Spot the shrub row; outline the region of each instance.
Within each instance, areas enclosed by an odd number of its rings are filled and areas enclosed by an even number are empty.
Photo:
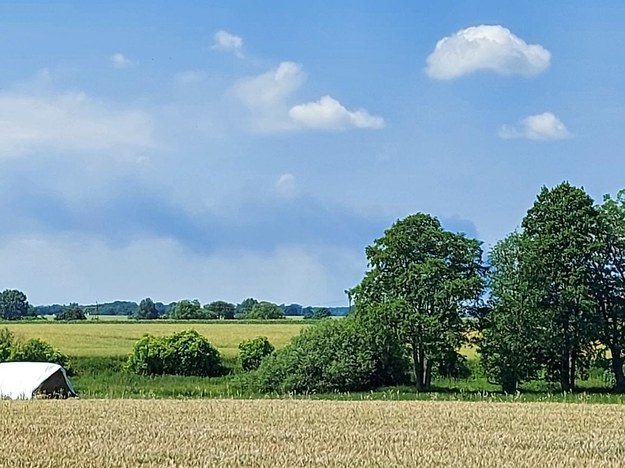
[[[50,362],[58,364],[66,368],[66,370],[70,371],[69,361],[68,357],[60,352],[44,341],[37,339],[32,339],[25,341],[19,340],[8,328],[0,329],[0,362],[17,361],[44,362]]]

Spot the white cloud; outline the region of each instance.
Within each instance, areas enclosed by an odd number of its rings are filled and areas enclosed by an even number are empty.
[[[221,30],[214,34],[214,43],[212,47],[214,49],[223,51],[232,52],[238,57],[242,57],[243,40],[240,36],[234,35],[225,31]]]
[[[44,95],[31,95],[21,92],[0,92],[0,156],[13,156],[39,150],[86,151],[87,150],[105,150],[120,146],[141,147],[147,148],[156,146],[154,142],[151,118],[143,111],[131,109],[116,109],[94,100],[79,92],[69,92]]]
[[[433,52],[428,56],[426,72],[430,77],[438,79],[450,79],[481,70],[489,70],[504,75],[534,76],[549,68],[551,53],[539,44],[528,44],[509,30],[499,25],[481,25],[461,30],[452,35],[439,40]]]
[[[293,100],[293,96],[306,79],[306,74],[302,70],[301,65],[293,62],[281,62],[278,67],[259,75],[242,79],[234,87],[234,93],[241,102],[252,111],[252,127],[255,131],[266,132],[276,132],[300,129],[331,130],[343,130],[351,128],[357,128],[378,129],[384,127],[384,121],[381,117],[373,116],[363,109],[351,110],[346,109],[339,101],[329,96],[324,96],[317,101],[296,105],[288,104]]]
[[[503,125],[499,131],[499,136],[504,139],[517,138],[524,138],[534,140],[557,140],[569,137],[570,133],[566,127],[557,116],[550,112],[543,113],[529,116],[520,121],[518,126]]]
[[[250,118],[251,129],[256,132],[267,133],[285,131],[294,129],[295,125],[288,116],[289,102],[293,95],[301,86],[307,78],[300,64],[289,62],[282,62],[275,68],[256,76],[241,79],[234,85],[233,92],[237,99],[241,102],[251,111]]]
[[[286,173],[280,176],[276,182],[276,189],[278,193],[282,196],[286,198],[290,198],[294,196],[296,191],[296,186],[294,174]]]
[[[126,68],[132,65],[134,63],[123,54],[121,53],[116,53],[111,56],[111,62],[114,68],[119,68],[117,69]]]
[[[351,111],[345,108],[340,102],[329,96],[325,96],[315,102],[311,102],[294,106],[289,111],[289,116],[301,126],[314,129],[329,130],[342,130],[352,128],[356,128],[379,129],[384,127],[384,120],[380,117],[370,115],[366,110],[362,109]]]
[[[291,96],[302,84],[305,80],[306,76],[302,69],[301,65],[293,62],[281,62],[278,67],[257,76],[245,78],[239,81],[235,86],[235,91],[237,95],[247,106],[252,108],[267,107],[272,107],[284,104],[287,98]]]

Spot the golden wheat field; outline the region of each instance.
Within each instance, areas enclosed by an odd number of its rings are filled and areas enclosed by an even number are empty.
[[[186,467],[228,466],[279,467],[318,466],[352,467],[356,466],[461,466],[484,467],[518,466],[522,467],[553,466],[582,467],[623,466],[625,457],[625,406],[607,405],[531,404],[475,402],[431,402],[270,400],[95,400],[50,401],[35,400],[18,402],[0,401],[0,467]]]

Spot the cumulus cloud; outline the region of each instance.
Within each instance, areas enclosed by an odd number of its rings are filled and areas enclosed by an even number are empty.
[[[437,79],[451,79],[482,70],[488,70],[503,75],[514,75],[531,76],[539,74],[548,68],[551,56],[550,52],[539,44],[528,44],[509,30],[499,25],[480,25],[461,30],[438,41],[433,52],[428,56],[426,72],[431,77]]]
[[[126,68],[132,65],[134,63],[123,54],[121,53],[116,53],[111,56],[111,62],[114,68],[119,68],[117,69]]]
[[[289,111],[289,115],[295,122],[304,127],[315,129],[328,130],[342,130],[350,128],[358,128],[379,129],[384,127],[384,121],[381,117],[373,116],[363,109],[359,109],[352,111],[347,109],[337,100],[329,96],[325,96],[317,101],[293,106]]]
[[[214,34],[214,42],[212,48],[218,50],[234,53],[237,57],[242,57],[243,40],[241,37],[222,30],[219,31]]]
[[[275,68],[256,76],[243,78],[234,85],[233,91],[238,100],[244,104],[250,111],[250,123],[252,130],[263,133],[280,132],[294,129],[295,125],[288,116],[289,102],[292,98],[294,93],[299,89],[306,79],[306,75],[302,70],[302,65],[289,61],[281,63]]]
[[[295,196],[296,186],[294,174],[286,173],[280,176],[276,182],[276,190],[281,196],[289,198]]]
[[[570,133],[566,127],[559,118],[549,111],[543,113],[529,116],[521,120],[517,126],[503,125],[499,131],[499,136],[504,139],[519,138],[524,138],[534,140],[557,140],[569,137]]]
[[[286,61],[281,63],[277,67],[257,76],[245,78],[239,81],[235,86],[235,91],[238,96],[247,106],[252,108],[271,107],[283,104],[287,98],[291,96],[302,84],[306,78],[301,65],[293,62]]]
[[[384,127],[384,121],[382,117],[372,115],[363,109],[350,110],[346,108],[337,100],[329,96],[324,96],[317,101],[294,105],[290,105],[294,95],[306,80],[306,75],[303,71],[301,65],[293,62],[281,62],[278,67],[259,75],[242,79],[234,86],[234,92],[238,99],[252,111],[254,129],[263,132],[271,132],[301,129],[326,130],[343,130],[352,128],[377,129]]]
[[[0,156],[13,156],[39,150],[59,150],[68,151],[105,150],[120,146],[143,147],[155,147],[151,118],[143,111],[132,109],[116,109],[90,98],[86,94],[79,92],[67,92],[38,96],[29,95],[21,92],[0,92]]]

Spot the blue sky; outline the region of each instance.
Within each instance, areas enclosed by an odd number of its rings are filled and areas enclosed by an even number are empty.
[[[446,228],[480,238],[486,249],[517,227],[541,187],[566,180],[585,187],[595,199],[625,187],[621,149],[625,144],[625,4],[609,0],[594,8],[589,2],[400,1],[288,2],[78,2],[31,1],[0,3],[0,217],[0,287],[24,289],[33,304],[152,299],[166,301],[195,297],[204,302],[220,299],[238,302],[250,296],[282,303],[346,305],[344,290],[358,283],[366,269],[365,247],[397,219],[421,210],[439,217]]]

